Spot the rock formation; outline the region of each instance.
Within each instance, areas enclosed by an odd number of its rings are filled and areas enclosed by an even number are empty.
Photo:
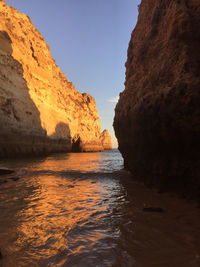
[[[107,129],[106,129],[101,133],[100,137],[100,141],[105,151],[106,150],[112,150],[112,144],[111,137]]]
[[[120,94],[120,98],[115,110],[114,128],[119,144],[119,148],[124,158],[125,166],[139,179],[150,185],[155,185],[164,190],[174,190],[193,197],[200,197],[200,78],[200,55],[199,51],[200,43],[200,2],[195,0],[186,1],[172,0],[144,0],[140,3],[138,22],[132,34],[128,50],[128,58],[126,64],[126,73],[125,90]]]
[[[50,50],[43,37],[33,25],[29,17],[16,11],[13,7],[8,7],[4,1],[0,0],[0,121],[1,125],[0,134],[0,156],[11,156],[19,154],[37,154],[53,152],[72,151],[99,151],[103,150],[100,140],[100,123],[95,101],[90,95],[76,91],[72,83],[68,81],[51,56]]]

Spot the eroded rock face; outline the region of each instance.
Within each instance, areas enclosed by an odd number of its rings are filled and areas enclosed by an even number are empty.
[[[4,1],[0,1],[0,122],[1,126],[0,133],[0,156],[19,154],[37,154],[53,152],[70,151],[74,141],[78,135],[82,144],[81,151],[99,151],[103,150],[100,140],[100,123],[95,101],[90,95],[76,91],[72,83],[68,81],[55,62],[52,58],[49,48],[44,39],[33,25],[29,17],[20,13],[11,7],[8,7]]]
[[[115,112],[114,127],[119,144],[119,148],[124,158],[125,166],[132,171],[135,177],[150,185],[155,185],[164,190],[177,190],[194,197],[200,196],[200,77],[200,55],[199,51],[200,43],[200,2],[196,0],[187,1],[169,0],[157,0],[153,1],[143,0],[140,5],[138,22],[132,34],[128,50],[128,58],[126,64],[126,76],[125,89],[121,94]]]
[[[101,133],[100,140],[100,141],[105,151],[106,150],[112,150],[112,144],[111,137],[107,129],[106,129]]]

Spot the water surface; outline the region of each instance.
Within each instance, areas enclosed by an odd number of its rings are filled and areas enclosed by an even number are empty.
[[[0,165],[17,170],[17,182],[7,176],[7,182],[0,185],[0,249],[4,257],[0,262],[1,266],[84,266],[88,267],[101,266],[177,267],[200,266],[200,211],[195,206],[173,196],[163,194],[161,195],[136,183],[128,173],[123,170],[123,161],[118,150],[98,153],[74,153],[53,155],[45,158],[1,161]],[[164,213],[145,213],[142,208],[146,206],[162,207],[165,211]]]

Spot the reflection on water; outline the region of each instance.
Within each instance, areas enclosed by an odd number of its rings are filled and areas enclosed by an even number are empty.
[[[115,159],[109,158],[109,152],[104,153],[104,160],[102,153],[74,154],[58,155],[43,159],[16,161],[9,161],[6,163],[7,167],[13,166],[17,169],[24,167],[27,174],[16,183],[10,182],[0,187],[0,192],[1,204],[0,209],[4,212],[0,218],[1,232],[1,236],[0,247],[6,256],[4,260],[4,266],[29,266],[33,263],[40,266],[61,266],[65,264],[69,265],[94,263],[109,266],[115,261],[115,253],[111,251],[116,245],[115,239],[119,236],[118,229],[114,227],[114,223],[111,219],[111,214],[113,210],[121,209],[117,205],[116,200],[121,190],[119,182],[114,180],[109,177],[100,177],[103,171],[110,171],[109,165],[113,160],[112,168],[119,168],[120,164],[122,165],[122,159],[118,154]]]
[[[160,267],[175,266],[199,266],[200,229],[198,224],[199,214],[196,209],[186,204],[181,200],[171,199],[165,196],[156,194],[138,185],[123,171],[119,171],[122,167],[122,159],[118,151],[112,152],[58,155],[34,160],[23,160],[5,161],[0,164],[4,166],[11,167],[19,171],[20,179],[16,182],[12,180],[0,186],[0,249],[3,255],[2,266],[99,266],[139,266],[146,267],[155,266]],[[141,210],[145,203],[162,207],[168,211],[163,214],[146,214]]]
[[[101,228],[101,219],[106,219],[105,215],[109,210],[109,202],[102,201],[108,197],[108,189],[98,182],[93,182],[90,180],[80,180],[76,178],[75,180],[59,178],[52,176],[42,176],[37,179],[33,179],[31,186],[35,189],[23,199],[27,205],[17,213],[17,219],[19,223],[17,229],[19,236],[14,244],[15,248],[18,248],[23,251],[28,247],[30,250],[27,254],[23,256],[22,262],[29,262],[31,256],[37,254],[38,259],[58,257],[59,262],[62,258],[66,262],[66,256],[82,253],[88,253],[89,248],[94,247],[98,248],[98,242],[105,238],[110,229]]]
[[[34,171],[34,170],[43,172],[44,171],[60,172],[64,171],[65,172],[79,172],[86,173],[90,172],[95,173],[101,173],[99,172],[110,173],[119,170],[123,168],[123,160],[118,150],[111,151],[106,151],[98,153],[78,153],[58,154],[50,156],[46,158],[43,157],[39,158],[29,158],[21,160],[5,160],[2,162],[0,162],[0,166],[5,166],[5,165],[9,168],[24,168],[22,169],[28,168],[29,171]]]

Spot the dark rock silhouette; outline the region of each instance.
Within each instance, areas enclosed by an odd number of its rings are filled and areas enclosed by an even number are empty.
[[[138,22],[132,34],[128,50],[128,58],[126,64],[126,75],[125,90],[120,94],[120,98],[115,110],[114,128],[119,144],[119,148],[124,158],[125,166],[133,173],[134,177],[144,182],[149,186],[157,186],[161,191],[174,190],[196,198],[200,197],[200,99],[200,78],[199,74],[200,64],[200,55],[199,51],[200,43],[200,5],[199,1],[157,0],[153,1],[143,0],[139,8]]]
[[[72,141],[72,152],[82,152],[82,148],[83,150],[82,146],[83,146],[81,139],[79,135],[78,135],[74,137]]]

